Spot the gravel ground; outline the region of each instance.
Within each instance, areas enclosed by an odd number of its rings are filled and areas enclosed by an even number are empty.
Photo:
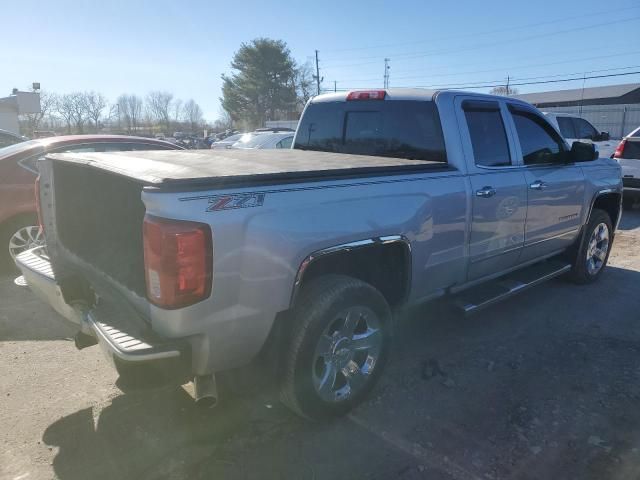
[[[69,337],[74,333],[46,306],[34,299],[28,290],[15,287],[8,276],[0,279],[0,479],[154,479],[159,478],[224,479],[361,479],[627,479],[640,478],[640,215],[639,211],[625,213],[607,272],[597,284],[578,287],[559,278],[467,319],[432,305],[413,310],[399,332],[392,361],[369,400],[346,418],[322,425],[301,421],[281,406],[263,380],[247,370],[229,373],[220,379],[223,404],[211,411],[197,410],[184,388],[158,387],[124,393],[115,386],[117,376],[97,347],[78,352]]]

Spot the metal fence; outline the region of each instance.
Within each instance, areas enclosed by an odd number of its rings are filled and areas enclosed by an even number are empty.
[[[609,132],[611,138],[621,138],[640,126],[640,104],[628,104],[626,105],[598,105],[567,107],[549,107],[541,108],[541,110],[550,112],[565,113],[581,116],[590,122],[600,131]]]

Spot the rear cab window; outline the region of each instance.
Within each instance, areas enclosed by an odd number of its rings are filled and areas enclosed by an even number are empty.
[[[323,102],[310,104],[305,111],[296,134],[294,148],[299,149],[354,154],[391,157],[440,162],[447,162],[443,136],[436,105],[431,101],[399,100],[359,100],[357,101]]]

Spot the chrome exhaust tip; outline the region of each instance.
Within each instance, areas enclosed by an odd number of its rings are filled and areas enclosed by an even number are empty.
[[[195,376],[193,381],[194,387],[194,394],[196,405],[203,408],[212,408],[216,406],[218,402],[218,396],[216,380],[214,374],[208,375],[199,375]]]

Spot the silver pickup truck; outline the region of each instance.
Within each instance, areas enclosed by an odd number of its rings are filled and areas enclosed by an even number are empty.
[[[159,367],[183,383],[193,380],[196,400],[209,405],[217,399],[215,373],[246,364],[265,351],[275,364],[284,403],[298,413],[314,419],[343,414],[363,399],[383,370],[392,336],[394,314],[402,306],[446,296],[463,312],[470,313],[552,277],[566,273],[579,283],[593,282],[604,270],[621,212],[622,185],[620,167],[613,159],[598,158],[593,145],[575,142],[570,149],[556,129],[532,105],[513,99],[461,92],[393,89],[318,95],[306,105],[291,151],[210,151],[53,154],[40,161],[39,206],[48,247],[23,252],[16,260],[32,290],[78,327],[76,344],[80,349],[99,342],[122,376],[134,368]]]

